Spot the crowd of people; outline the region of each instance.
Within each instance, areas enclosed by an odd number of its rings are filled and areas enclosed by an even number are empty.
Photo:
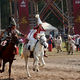
[[[68,33],[66,38],[63,38],[60,34],[56,37],[52,37],[51,33],[49,36],[48,42],[49,46],[48,50],[51,51],[52,51],[53,48],[56,48],[57,52],[57,53],[62,52],[62,42],[66,43],[65,44],[64,48],[66,48],[66,49],[68,53],[68,54],[72,54],[76,51],[80,51],[80,35],[79,34],[73,35],[68,35]]]
[[[52,51],[53,48],[56,48],[57,49],[57,53],[62,52],[62,38],[60,34],[56,37],[53,37],[50,33],[48,41],[49,46],[48,50],[51,51]]]

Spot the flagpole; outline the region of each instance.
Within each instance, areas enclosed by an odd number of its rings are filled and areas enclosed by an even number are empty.
[[[0,3],[0,35],[1,33],[1,1]]]
[[[10,10],[10,14],[12,17],[12,0],[9,0]]]

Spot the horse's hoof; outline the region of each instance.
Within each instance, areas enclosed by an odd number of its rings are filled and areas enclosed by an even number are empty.
[[[0,70],[0,74],[1,73],[4,71]]]
[[[35,71],[35,68],[33,68],[33,71]]]
[[[46,65],[44,64],[39,67],[44,67]]]
[[[41,66],[41,63],[38,63],[39,66]]]
[[[30,73],[28,76],[29,77],[31,77]]]
[[[39,69],[35,70],[38,72],[39,72]]]
[[[0,67],[1,69],[1,65],[0,63]]]

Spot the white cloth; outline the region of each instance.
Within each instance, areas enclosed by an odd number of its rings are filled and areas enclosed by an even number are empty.
[[[45,36],[45,32],[43,31],[41,31],[41,32],[37,34],[37,39],[36,39],[33,37],[34,33],[38,30],[32,29],[28,35],[27,37],[29,41],[27,45],[28,47],[30,44],[30,50],[33,51],[33,49],[38,38],[40,38],[40,36]]]
[[[60,35],[59,38],[56,39],[56,46],[61,46],[62,44],[62,39]]]
[[[27,45],[28,47],[30,44],[30,50],[33,51],[34,46],[37,40],[33,37],[34,34],[37,30],[32,29],[28,35],[27,37],[29,41]]]
[[[38,20],[37,24],[40,25],[38,24],[42,24],[42,22],[40,18],[39,14],[35,14],[37,15],[35,16]]]
[[[79,41],[80,37],[78,37],[75,42],[75,44],[79,45]]]
[[[76,50],[75,41],[71,39],[72,40],[68,40],[68,42],[71,46],[72,47],[72,51],[75,51]]]

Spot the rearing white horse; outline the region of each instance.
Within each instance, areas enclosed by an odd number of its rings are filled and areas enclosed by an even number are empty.
[[[38,34],[39,38],[36,43],[34,49],[33,53],[34,57],[33,68],[34,71],[39,71],[39,63],[38,65],[39,62],[39,58],[41,61],[43,66],[44,64],[45,66],[44,55],[44,48],[48,48],[48,45],[47,40],[45,36],[46,35],[39,34],[39,36]],[[28,67],[28,58],[30,54],[30,52],[27,48],[27,44],[25,44],[24,47],[23,52],[26,66],[27,74],[29,78],[30,75]]]

